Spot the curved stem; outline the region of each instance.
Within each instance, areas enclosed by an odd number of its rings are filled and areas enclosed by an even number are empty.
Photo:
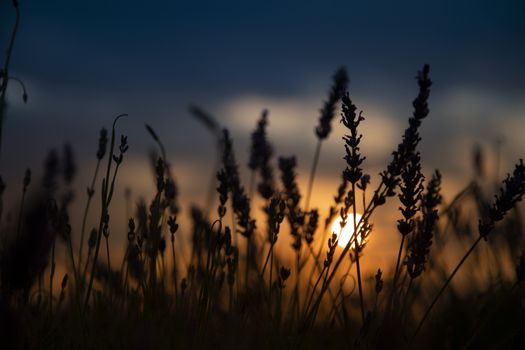
[[[100,246],[105,215],[108,215],[108,209],[109,203],[111,198],[108,192],[111,167],[113,159],[113,155],[115,144],[115,127],[118,120],[123,117],[128,115],[126,114],[119,114],[114,120],[112,128],[112,133],[110,147],[108,155],[108,163],[106,172],[106,176],[102,184],[101,199],[102,203],[101,207],[101,213],[99,223],[99,228],[97,232],[97,237],[90,278],[84,304],[84,308],[87,308],[89,301],[94,279],[94,275],[96,267]],[[113,177],[113,185],[115,179]],[[116,177],[116,171],[115,174]]]
[[[3,71],[2,84],[0,87],[0,154],[2,147],[3,128],[4,120],[4,109],[6,93],[9,79],[9,66],[16,36],[20,20],[20,11],[18,6],[15,6],[16,15],[15,22],[11,35],[9,45],[6,51],[6,58],[4,64]]]

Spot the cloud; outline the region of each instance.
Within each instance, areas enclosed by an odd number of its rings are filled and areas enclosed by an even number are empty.
[[[295,152],[302,154],[305,146],[315,145],[316,139],[313,130],[318,123],[319,111],[325,97],[321,96],[274,97],[259,95],[250,95],[248,96],[238,96],[227,101],[221,107],[222,113],[227,117],[227,122],[235,133],[247,135],[252,132],[254,128],[262,110],[266,107],[270,112],[270,120],[268,129],[269,137],[275,139],[277,143],[295,144]],[[383,157],[385,154],[389,155],[399,136],[402,129],[401,124],[387,113],[381,105],[376,101],[369,99],[360,104],[364,110],[365,121],[360,125],[360,131],[364,134],[362,146],[365,153],[371,158]],[[330,154],[335,153],[339,158],[343,153],[342,138],[346,131],[344,127],[340,122],[339,107],[332,123],[332,133],[326,147],[329,149]]]

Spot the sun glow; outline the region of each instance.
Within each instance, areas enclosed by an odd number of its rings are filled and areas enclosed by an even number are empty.
[[[334,220],[331,227],[333,232],[339,235],[338,245],[343,248],[347,245],[354,232],[354,225],[353,214],[349,213],[346,224],[341,231],[341,225],[340,227],[341,218],[340,216]],[[356,212],[356,221],[358,224],[361,219],[362,215]],[[358,236],[358,244],[361,244],[361,238],[362,237]]]

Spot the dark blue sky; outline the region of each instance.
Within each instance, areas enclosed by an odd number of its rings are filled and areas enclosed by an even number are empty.
[[[400,136],[411,110],[411,102],[417,91],[414,76],[423,63],[430,63],[434,83],[431,100],[431,116],[423,131],[422,153],[429,159],[428,167],[448,168],[452,175],[462,171],[473,142],[490,144],[495,137],[506,137],[509,158],[523,154],[524,142],[517,143],[525,128],[523,120],[525,88],[525,3],[521,1],[146,1],[21,1],[22,20],[10,72],[26,82],[30,96],[28,105],[21,104],[18,87],[12,83],[9,96],[10,106],[2,158],[2,173],[12,172],[15,180],[27,165],[39,167],[47,149],[71,141],[81,158],[92,160],[99,127],[109,124],[115,114],[127,112],[131,117],[122,123],[123,131],[130,136],[131,158],[144,159],[150,143],[142,125],[146,122],[159,129],[173,158],[196,170],[198,161],[209,163],[213,144],[203,128],[188,116],[188,103],[198,103],[216,114],[221,122],[233,129],[241,159],[245,159],[250,126],[255,125],[259,108],[270,107],[270,125],[284,125],[308,108],[309,114],[289,134],[272,134],[283,153],[299,153],[301,167],[308,168],[315,140],[312,132],[333,73],[338,66],[346,65],[351,77],[350,91],[372,125],[390,127],[397,136],[377,155],[371,150],[368,160],[372,166],[384,163]],[[0,37],[2,50],[6,45],[14,15],[9,0],[0,2]],[[324,155],[328,165],[339,164],[342,155],[341,140],[336,138]],[[457,160],[451,161],[450,152],[457,154]],[[20,146],[20,139],[26,139],[25,147]],[[240,116],[246,109],[252,113]]]
[[[464,81],[500,89],[523,89],[525,73],[519,66],[525,59],[525,4],[520,1],[259,1],[21,1],[23,19],[12,69],[19,74],[42,81],[96,88],[103,86],[116,89],[131,85],[153,84],[190,94],[201,94],[221,98],[226,94],[236,94],[240,89],[273,94],[300,93],[305,81],[313,76],[330,74],[338,65],[346,64],[353,77],[364,80],[371,73],[394,80],[402,79],[426,61],[432,64],[435,76],[441,84],[453,84]],[[8,6],[11,1],[2,1],[2,36],[4,40],[12,14]]]

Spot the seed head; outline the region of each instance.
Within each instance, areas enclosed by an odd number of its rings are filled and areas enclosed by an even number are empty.
[[[350,132],[351,133],[344,136],[346,156],[343,158],[346,160],[347,166],[344,172],[345,179],[351,183],[356,183],[361,179],[362,173],[361,165],[365,158],[360,155],[359,150],[359,146],[362,136],[363,135],[358,134],[357,129],[360,123],[364,118],[361,113],[356,114],[356,107],[351,101],[348,93],[342,97],[343,111],[341,121]]]
[[[88,246],[90,250],[94,248],[96,244],[97,236],[97,230],[94,228],[93,228],[90,233],[90,235],[88,241]]]
[[[107,135],[107,131],[104,127],[100,131],[99,141],[97,153],[96,155],[98,160],[101,160],[104,156],[106,152],[107,144],[108,140]]]
[[[481,236],[485,239],[494,227],[496,222],[501,221],[509,210],[513,208],[521,199],[525,192],[525,166],[522,159],[520,159],[519,163],[515,165],[515,168],[512,175],[508,174],[501,187],[498,195],[495,195],[495,199],[486,216],[479,221],[479,231]]]
[[[135,229],[135,223],[133,218],[130,218],[128,222],[128,241],[130,244],[134,241],[136,236]]]
[[[393,152],[393,158],[386,170],[381,173],[382,182],[385,186],[385,190],[384,194],[375,193],[374,200],[378,206],[385,203],[387,197],[391,197],[395,195],[395,188],[399,182],[399,176],[406,165],[410,158],[415,152],[417,146],[421,138],[418,131],[422,121],[429,114],[428,104],[428,100],[432,83],[429,77],[429,65],[424,65],[422,70],[418,74],[417,78],[419,87],[419,94],[413,102],[414,109],[413,116],[409,120],[409,127],[405,130],[402,141],[398,146],[396,151]]]
[[[340,100],[347,88],[349,80],[346,70],[343,66],[334,74],[333,79],[333,84],[329,94],[328,98],[320,112],[319,125],[315,128],[315,132],[317,136],[320,140],[327,138],[331,130],[331,122],[335,115],[336,104]]]
[[[75,163],[73,151],[71,146],[69,143],[65,143],[63,150],[63,176],[64,180],[67,185],[71,184],[75,176],[77,171],[77,167]]]
[[[291,273],[291,270],[281,266],[280,270],[279,268],[279,273],[278,284],[279,288],[284,289],[285,287],[285,282],[289,277]]]
[[[441,184],[441,174],[436,169],[427,187],[427,191],[423,196],[421,200],[421,206],[422,216],[417,222],[415,235],[409,243],[409,252],[407,258],[407,271],[411,278],[417,278],[425,269],[425,267],[432,243],[434,231],[439,217],[437,207],[441,202],[440,188]]]

